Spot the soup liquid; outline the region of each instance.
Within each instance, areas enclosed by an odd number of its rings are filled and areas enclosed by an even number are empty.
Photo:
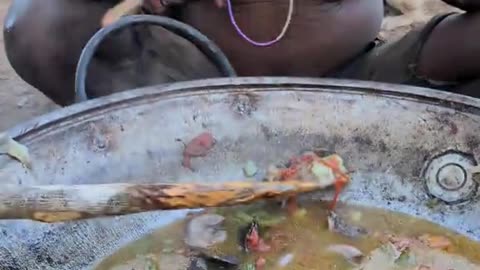
[[[328,245],[343,244],[354,246],[367,255],[373,250],[379,248],[382,244],[378,235],[383,234],[391,234],[404,237],[418,237],[425,234],[442,236],[448,238],[452,244],[448,251],[462,256],[475,264],[480,263],[480,244],[456,233],[430,222],[402,214],[371,208],[348,205],[339,205],[335,212],[349,224],[362,227],[369,231],[366,235],[356,238],[351,238],[328,230],[326,204],[315,202],[302,205],[298,215],[287,217],[286,211],[275,204],[262,204],[207,210],[225,216],[224,228],[227,232],[227,241],[214,246],[210,250],[214,253],[220,255],[232,255],[238,258],[242,263],[239,269],[248,269],[247,264],[254,265],[259,256],[266,259],[264,270],[274,269],[297,270],[305,269],[314,270],[344,270],[355,269],[354,265],[341,256],[332,253],[327,250]],[[123,248],[102,262],[96,270],[188,270],[189,259],[183,255],[188,248],[184,243],[185,226],[188,220],[186,219],[161,229]],[[248,226],[249,222],[244,218],[249,215],[257,215],[262,226],[262,216],[268,216],[276,224],[265,229],[263,225],[260,234],[272,248],[267,253],[246,253],[241,247],[242,234],[239,229]],[[287,256],[292,258],[286,265],[281,267],[278,262]],[[154,267],[147,265],[153,262],[158,265]],[[222,269],[209,266],[209,270]]]

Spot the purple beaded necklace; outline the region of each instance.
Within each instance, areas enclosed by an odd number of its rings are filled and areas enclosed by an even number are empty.
[[[233,6],[231,2],[233,0],[226,0],[228,9],[229,16],[232,24],[239,35],[244,39],[251,44],[255,46],[264,47],[270,46],[276,43],[282,39],[286,33],[291,23],[292,16],[293,14],[294,0],[289,0],[289,8],[287,18],[282,30],[280,34],[274,39],[270,41],[266,42],[258,42],[253,40],[246,35],[240,28],[237,23],[235,19],[233,10]]]

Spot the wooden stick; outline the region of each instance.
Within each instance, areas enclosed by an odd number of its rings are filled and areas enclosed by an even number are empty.
[[[264,199],[284,197],[325,188],[317,183],[313,182],[290,181],[286,182],[245,182],[214,183],[196,184],[187,183],[135,184],[115,184],[34,186],[2,185],[0,189],[0,219],[28,219],[45,222],[60,222],[105,216],[121,215],[156,210],[183,209],[229,206],[248,203]]]

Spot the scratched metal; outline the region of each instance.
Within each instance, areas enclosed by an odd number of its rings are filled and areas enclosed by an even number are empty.
[[[375,206],[411,214],[439,223],[475,239],[480,240],[480,203],[476,194],[465,203],[452,205],[440,204],[434,210],[428,207],[429,197],[420,172],[429,159],[446,150],[458,151],[472,157],[476,164],[479,152],[480,102],[471,98],[421,88],[366,82],[291,78],[233,78],[184,82],[129,91],[75,105],[38,118],[9,130],[10,134],[29,148],[33,159],[33,170],[28,172],[19,163],[0,156],[0,178],[3,183],[16,183],[21,185],[164,181],[214,181],[243,178],[242,168],[246,160],[252,160],[261,168],[266,168],[268,164],[283,162],[303,149],[320,148],[338,152],[346,159],[348,167],[353,170],[353,182],[342,196],[343,201]],[[116,218],[107,218],[63,224],[49,225],[27,221],[5,221],[0,223],[0,263],[2,269],[90,269],[102,259],[123,245],[184,215],[184,211],[146,213]],[[195,170],[191,172],[181,167],[182,144],[176,139],[187,141],[204,130],[212,131],[218,143],[207,157],[194,159],[191,163]],[[330,197],[330,191],[313,195],[317,197]]]

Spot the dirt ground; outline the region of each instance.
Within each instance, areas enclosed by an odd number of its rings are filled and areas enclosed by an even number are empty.
[[[21,80],[16,74],[10,66],[5,54],[3,47],[3,35],[0,35],[0,124],[0,132],[21,122],[57,109],[58,107],[34,88]],[[403,26],[391,31],[383,31],[382,35],[388,40],[394,37],[400,36],[407,31],[411,29],[411,26]],[[433,3],[433,8],[429,7],[429,13],[424,18],[432,16],[435,13],[439,13],[445,11],[445,6],[438,0],[429,0],[425,2]],[[4,18],[11,0],[0,0],[0,19],[3,29],[3,24]]]

